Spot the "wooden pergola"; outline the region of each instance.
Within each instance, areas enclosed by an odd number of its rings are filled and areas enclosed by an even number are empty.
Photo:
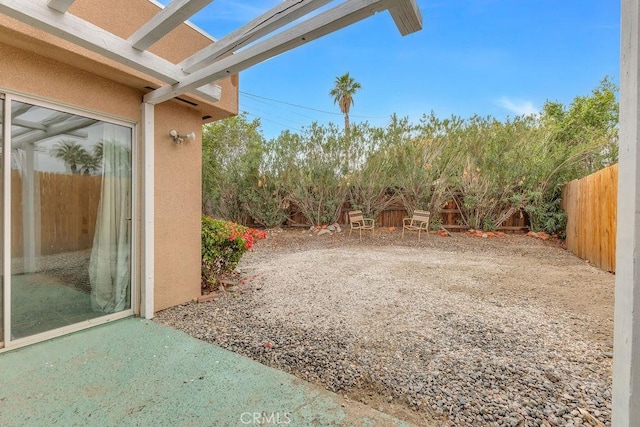
[[[220,101],[221,89],[215,82],[285,52],[383,11],[388,10],[403,36],[422,29],[422,18],[415,0],[347,0],[315,16],[306,16],[329,3],[337,3],[332,0],[287,0],[186,59],[178,64],[174,64],[146,50],[213,0],[175,0],[144,24],[126,40],[68,12],[75,0],[0,0],[0,13],[73,43],[112,60],[165,82],[163,86],[145,95],[144,102],[154,105],[190,92],[208,101]],[[274,35],[275,31],[298,20],[302,21]]]

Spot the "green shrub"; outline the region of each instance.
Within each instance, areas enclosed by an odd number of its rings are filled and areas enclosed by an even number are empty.
[[[437,214],[433,215],[432,213],[430,220],[429,226],[430,230],[437,231],[441,229],[443,225],[443,221],[441,215]]]
[[[561,205],[561,190],[564,184],[615,163],[618,157],[618,115],[617,88],[607,77],[590,95],[576,97],[570,105],[547,101],[537,115],[519,116],[502,121],[490,116],[438,118],[434,113],[423,115],[417,124],[393,115],[385,127],[372,126],[367,123],[352,123],[347,134],[338,125],[313,123],[298,133],[287,130],[268,142],[262,133],[259,120],[251,121],[244,115],[206,125],[203,138],[203,208],[205,213],[244,224],[251,218],[267,228],[281,225],[294,213],[300,212],[308,225],[330,224],[340,219],[345,202],[373,218],[390,206],[401,203],[409,213],[418,208],[432,211],[432,229],[438,229],[437,219],[445,203],[453,199],[460,214],[460,224],[474,229],[495,230],[516,213],[527,212],[532,230],[563,235],[566,218]]]
[[[540,196],[534,198],[534,202],[525,207],[525,211],[529,214],[532,231],[543,231],[550,234],[558,234],[562,239],[566,239],[566,226],[567,218],[566,214],[562,208],[562,201],[559,189],[550,199],[546,199]]]
[[[258,179],[258,185],[247,188],[240,198],[242,202],[243,207],[252,219],[258,224],[267,228],[272,228],[281,226],[288,217],[288,213],[285,209],[289,206],[282,191],[277,186],[275,180],[264,175]]]
[[[216,219],[203,215],[202,220],[202,288],[211,290],[217,287],[220,276],[230,273],[235,269],[243,254],[253,246],[255,241],[266,238],[265,232],[243,226],[232,222]]]

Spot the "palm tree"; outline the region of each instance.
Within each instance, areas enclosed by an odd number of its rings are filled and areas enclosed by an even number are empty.
[[[88,153],[82,158],[81,165],[81,170],[82,174],[86,175],[90,175],[100,170],[101,166],[101,159]]]
[[[72,140],[62,140],[55,144],[52,150],[52,155],[57,158],[65,162],[69,167],[72,174],[76,174],[80,173],[79,166],[82,166],[90,155],[80,144]]]
[[[104,143],[101,139],[94,147],[93,150],[94,158],[97,159],[98,163],[102,163],[103,158],[104,154]]]
[[[354,103],[353,96],[362,86],[350,76],[348,72],[347,73],[336,78],[334,87],[330,92],[330,96],[333,97],[334,103],[339,105],[341,111],[344,115],[345,139],[345,154],[346,160],[345,164],[346,168],[345,173],[350,169],[350,137],[349,114],[350,108]]]
[[[334,103],[339,105],[341,111],[344,115],[345,133],[348,139],[349,129],[349,112],[351,107],[354,103],[353,96],[362,86],[350,76],[348,72],[347,73],[336,78],[334,87],[330,92],[330,96],[333,97]]]

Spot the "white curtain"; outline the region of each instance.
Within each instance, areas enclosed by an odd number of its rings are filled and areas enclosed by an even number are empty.
[[[24,149],[12,148],[12,170],[17,170],[20,176],[21,182],[22,219],[23,253],[23,266],[22,273],[31,273],[37,271],[37,260],[40,255],[40,241],[41,221],[40,217],[41,213],[40,204],[40,181],[36,169],[35,147],[34,144],[27,144]],[[20,272],[19,268],[16,272]]]
[[[125,127],[104,123],[102,146],[102,185],[94,238],[89,267],[92,307],[95,312],[112,313],[130,309],[131,244],[131,129]]]

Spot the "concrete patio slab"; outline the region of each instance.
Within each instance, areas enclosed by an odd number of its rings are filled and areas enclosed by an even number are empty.
[[[246,358],[195,339],[179,331],[145,320],[129,318],[9,352],[0,355],[0,426],[11,426],[214,426],[273,425],[308,426],[386,426],[407,425],[400,421],[358,403],[346,401],[341,397],[283,372],[265,366]]]

